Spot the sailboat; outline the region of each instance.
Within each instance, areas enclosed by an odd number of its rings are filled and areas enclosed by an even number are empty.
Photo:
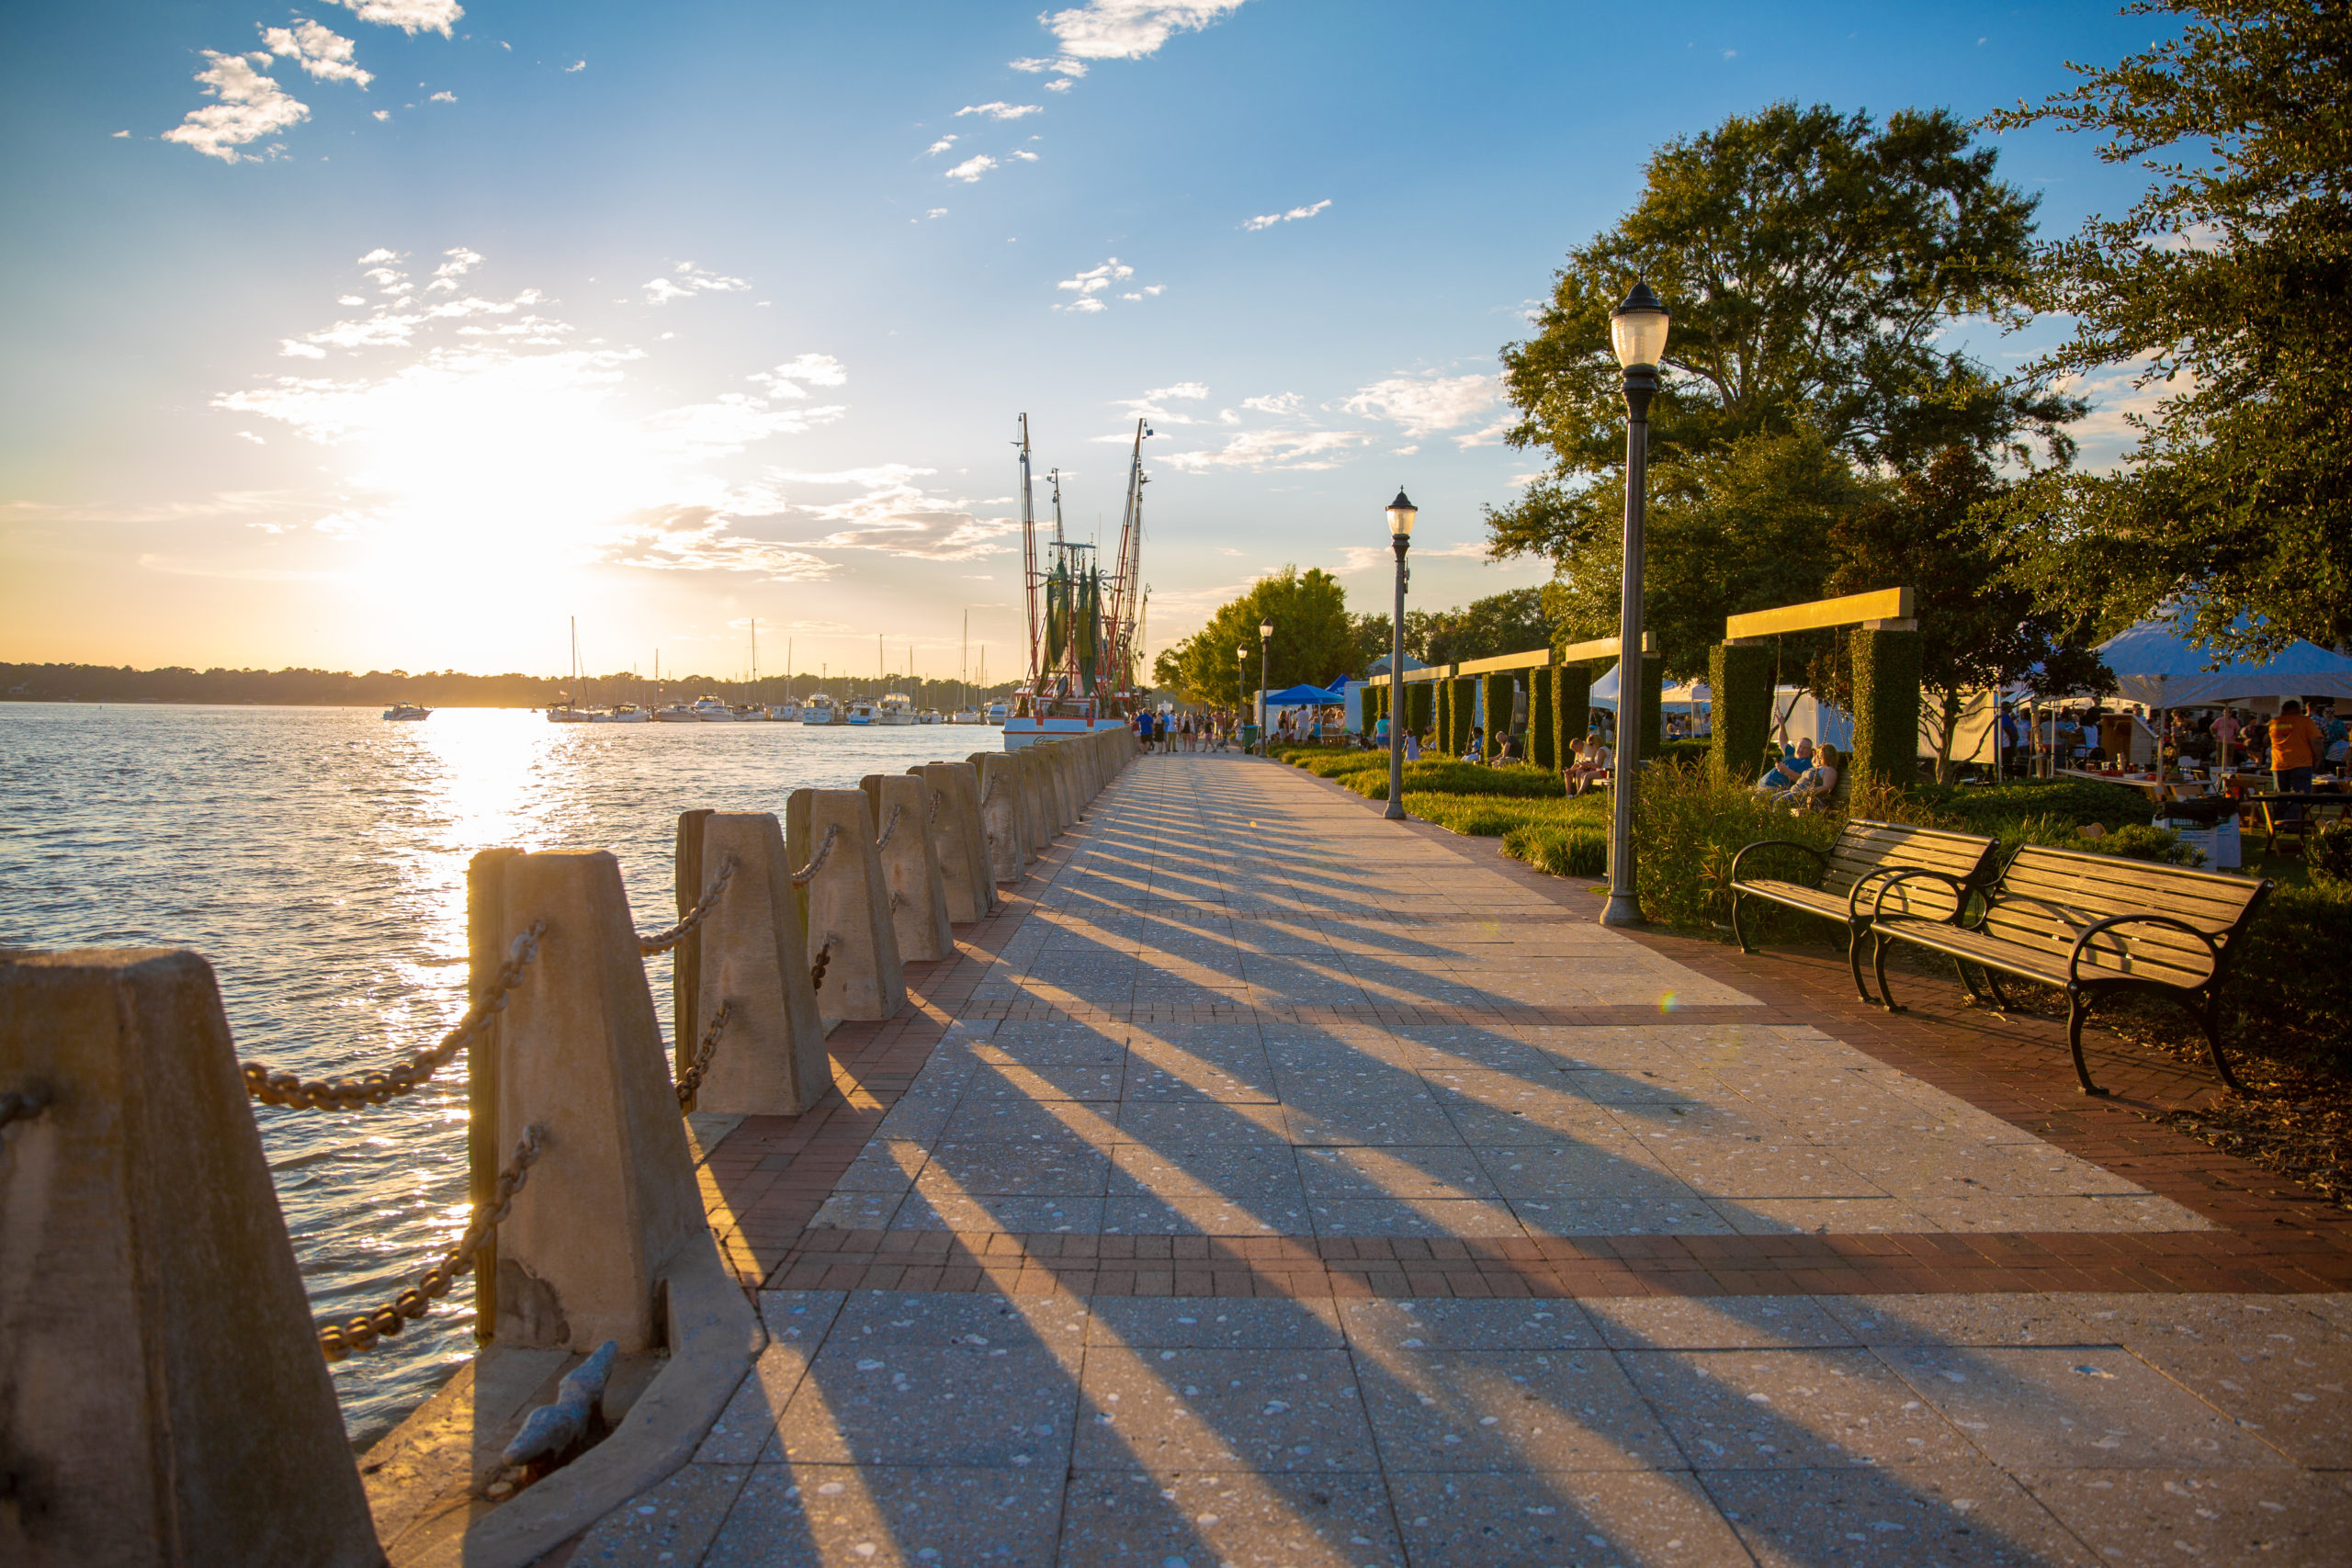
[[[959,672],[959,706],[946,720],[953,725],[978,725],[984,722],[982,716],[970,704],[969,686],[969,651],[968,630],[969,612],[967,607],[963,615],[963,649]]]
[[[571,650],[570,684],[572,690],[560,694],[562,702],[547,709],[546,716],[548,723],[591,723],[595,721],[594,710],[574,706],[573,693],[579,690],[582,682],[577,639],[576,617],[571,617]]]

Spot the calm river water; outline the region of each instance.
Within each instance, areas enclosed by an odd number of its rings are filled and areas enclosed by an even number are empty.
[[[492,846],[605,848],[618,854],[641,930],[669,923],[674,819],[687,807],[778,812],[796,786],[852,787],[862,775],[1001,747],[1001,731],[978,728],[811,728],[777,724],[553,726],[533,712],[450,709],[422,723],[384,723],[374,710],[0,704],[0,943],[35,947],[162,945],[193,948],[215,966],[240,1055],[311,1077],[366,1070],[430,1043],[463,1011],[466,979],[464,867],[474,852]],[[460,1071],[385,1107],[345,1115],[254,1108],[303,1274],[319,1314],[365,1311],[404,1286],[458,1235],[466,1221],[465,1084]],[[334,1369],[354,1441],[375,1437],[423,1400],[472,1348],[470,1280],[394,1342]],[[668,958],[648,963],[665,1035],[669,1026]]]

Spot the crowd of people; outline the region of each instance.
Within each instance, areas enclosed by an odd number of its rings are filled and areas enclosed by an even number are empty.
[[[2302,793],[2319,770],[2342,771],[2347,761],[2347,725],[2329,703],[2306,709],[2302,701],[2287,699],[2276,716],[2226,707],[2175,710],[2164,717],[2163,733],[2154,740],[2165,763],[2189,768],[2268,770],[2280,793]],[[2126,713],[2110,714],[2094,703],[2082,709],[2063,709],[2041,720],[2041,747],[2060,768],[2131,761],[2128,726],[2140,722]],[[2030,721],[2013,705],[2004,705],[2000,717],[2004,752],[2020,771],[2036,750]]]
[[[1171,714],[1164,711],[1136,713],[1130,721],[1141,750],[1148,754],[1202,753],[1225,750],[1233,745],[1237,726],[1233,714],[1221,710]]]

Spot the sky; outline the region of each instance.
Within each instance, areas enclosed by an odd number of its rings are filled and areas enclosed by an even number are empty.
[[[1017,673],[1023,610],[1015,437],[1026,413],[1039,477],[1058,468],[1069,532],[1114,544],[1136,420],[1147,421],[1144,565],[1151,654],[1284,563],[1337,572],[1355,610],[1387,608],[1386,502],[1401,484],[1419,505],[1411,603],[1434,609],[1544,580],[1543,562],[1485,560],[1481,508],[1508,503],[1542,459],[1507,446],[1498,365],[1566,254],[1629,209],[1652,148],[1781,99],[1873,112],[1940,105],[1967,117],[2065,88],[2067,59],[2105,63],[2151,42],[2152,26],[2103,4],[1693,4],[1644,11],[1565,0],[1101,0],[1044,11],[998,0],[625,4],[322,0],[298,6],[90,1],[7,9],[0,44],[0,661],[563,672],[572,622],[589,668],[734,674],[760,666],[956,675],[985,657],[991,680]],[[2002,175],[2041,197],[2045,236],[2129,204],[2141,181],[2079,140],[2032,131],[2000,138]],[[2087,458],[2111,458],[2132,393],[2121,376],[2093,383]],[[2049,323],[1976,345],[1999,365],[2057,338]]]

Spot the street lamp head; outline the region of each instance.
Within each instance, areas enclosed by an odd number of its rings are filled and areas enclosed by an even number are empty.
[[[1401,487],[1395,499],[1385,510],[1392,538],[1397,541],[1408,540],[1419,512]]]
[[[1643,280],[1637,282],[1623,302],[1612,312],[1611,327],[1613,350],[1623,368],[1655,367],[1661,362],[1670,326],[1670,312]]]
[[[1260,628],[1261,638],[1270,638],[1273,628],[1271,621],[1261,623]]]

